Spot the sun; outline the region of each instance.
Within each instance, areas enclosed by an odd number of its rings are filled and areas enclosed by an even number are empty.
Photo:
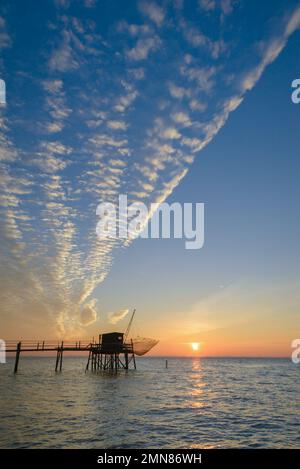
[[[198,351],[199,349],[200,344],[198,343],[191,343],[192,350],[194,351]]]

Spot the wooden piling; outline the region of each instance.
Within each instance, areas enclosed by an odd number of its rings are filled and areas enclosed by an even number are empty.
[[[18,369],[19,359],[21,351],[21,342],[18,342],[17,346],[15,362],[14,371],[14,373],[17,373]]]
[[[63,349],[64,343],[62,342],[61,346],[60,361],[60,371],[62,371],[62,367],[63,355]]]
[[[85,371],[87,372],[88,371],[91,357],[91,349],[89,352],[88,359]]]
[[[56,361],[55,371],[57,372],[58,367],[60,358],[60,349],[58,346],[57,350],[57,354]]]
[[[132,338],[131,340],[132,352],[132,356],[134,365],[134,369],[136,369],[136,363],[134,351]]]

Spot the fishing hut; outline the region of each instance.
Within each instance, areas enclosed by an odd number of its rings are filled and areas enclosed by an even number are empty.
[[[121,368],[128,370],[131,362],[133,366],[136,370],[136,364],[134,350],[132,340],[129,344],[124,341],[124,333],[116,332],[112,332],[99,335],[99,343],[94,345],[90,349],[86,368],[86,372],[90,366],[93,371],[100,370],[105,370],[116,371]]]

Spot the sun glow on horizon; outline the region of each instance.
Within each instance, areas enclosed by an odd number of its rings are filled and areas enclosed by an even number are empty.
[[[200,347],[200,344],[195,342],[196,343],[191,343],[191,347],[193,351],[198,351]]]

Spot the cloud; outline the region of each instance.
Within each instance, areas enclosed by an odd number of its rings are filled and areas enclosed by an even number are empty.
[[[107,126],[111,129],[116,130],[126,130],[127,126],[127,124],[123,121],[114,120],[110,120],[107,122]]]
[[[64,126],[63,123],[55,122],[49,122],[45,124],[45,129],[48,133],[53,134],[51,133],[56,133],[61,132]]]
[[[187,42],[191,45],[196,48],[202,48],[206,51],[209,52],[212,58],[217,59],[221,56],[222,53],[226,51],[227,47],[223,39],[215,41],[206,36],[197,28],[190,25],[185,21],[181,19],[180,25],[184,36]]]
[[[129,73],[137,80],[141,80],[141,79],[145,78],[145,72],[144,68],[140,67],[139,68],[131,69],[130,68]]]
[[[204,112],[207,107],[207,104],[200,101],[196,99],[191,99],[190,103],[189,101],[189,106],[191,110],[196,111]]]
[[[234,4],[238,2],[238,0],[221,0],[221,9],[224,15],[228,15],[232,13],[234,6]]]
[[[191,138],[185,137],[187,138],[183,138],[182,141],[183,145],[185,145],[193,149],[196,149],[198,152],[200,148],[201,150],[202,144],[203,143],[200,139],[196,138]]]
[[[218,8],[219,9],[221,9],[222,15],[222,16],[231,14],[234,8],[234,4],[235,4],[240,0],[219,0],[218,2],[215,0],[200,0],[198,1],[200,8],[208,12],[211,12]]]
[[[140,25],[134,24],[130,24],[127,22],[123,20],[124,21],[120,21],[117,25],[117,30],[118,32],[122,32],[126,31],[127,32],[133,37],[139,36],[142,35],[147,35],[151,34],[152,30],[150,26],[146,24],[138,24]]]
[[[0,50],[2,49],[9,48],[11,45],[11,39],[6,30],[6,24],[4,18],[0,16]]]
[[[63,85],[63,81],[59,79],[52,80],[48,79],[49,80],[44,80],[42,84],[44,89],[52,94],[56,94],[62,91]]]
[[[300,7],[297,7],[290,16],[288,21],[285,27],[284,36],[287,38],[297,30],[300,26]]]
[[[262,44],[261,48],[262,52],[262,56],[260,62],[253,69],[246,73],[241,83],[241,89],[243,93],[252,89],[261,76],[266,67],[272,63],[278,56],[286,45],[288,39],[293,32],[300,28],[300,7],[297,7],[290,16],[286,24],[283,29],[283,33]]]
[[[127,57],[131,60],[138,61],[146,59],[148,57],[149,53],[158,49],[160,42],[159,38],[157,36],[153,36],[153,37],[142,38],[138,39],[138,40],[135,46],[131,49],[127,51]]]
[[[180,70],[182,76],[186,77],[189,81],[196,82],[199,88],[204,91],[207,92],[211,91],[215,83],[215,77],[217,70],[216,66],[204,67],[198,67],[182,66]]]
[[[161,26],[164,20],[165,14],[163,9],[155,3],[150,1],[143,1],[139,3],[139,8],[141,12],[152,20],[157,26]]]
[[[189,117],[187,113],[183,112],[176,112],[172,114],[171,113],[171,117],[174,121],[175,122],[179,124],[186,125],[190,125],[191,123],[190,117]]]
[[[3,162],[12,162],[16,161],[18,157],[18,153],[11,140],[8,135],[3,132],[0,132],[0,161]],[[2,123],[4,125],[4,119],[3,118]],[[1,118],[0,120],[0,125],[1,123]]]
[[[106,134],[97,134],[92,137],[88,140],[96,146],[101,147],[106,146],[110,147],[119,148],[126,147],[127,143],[128,145],[128,140],[126,139],[119,139],[113,138]]]
[[[114,110],[118,112],[122,112],[122,113],[128,109],[133,103],[137,97],[139,93],[135,90],[131,90],[126,94],[119,96],[116,101],[114,106]]]
[[[108,313],[108,319],[111,324],[115,324],[119,322],[121,320],[128,314],[129,310],[130,309],[126,309],[122,310],[115,312]]]
[[[179,132],[174,128],[170,127],[163,130],[162,130],[160,134],[161,138],[168,139],[179,139],[181,136]]]
[[[44,141],[46,142],[41,142],[41,145],[40,145],[42,149],[50,153],[62,155],[66,155],[70,153],[73,150],[69,147],[68,147],[60,142],[58,141]]]
[[[94,24],[91,22],[85,22],[85,27],[80,19],[74,17],[60,16],[60,20],[62,27],[60,33],[55,39],[55,43],[56,45],[51,52],[48,64],[50,71],[68,72],[78,69],[82,63],[85,63],[88,57],[91,62],[99,55],[101,55],[101,50],[99,50],[99,42],[101,45],[101,39],[94,31]]]
[[[216,1],[214,0],[199,0],[199,6],[206,11],[211,11],[215,9],[216,7]]]
[[[40,144],[40,151],[36,152],[31,159],[30,163],[35,165],[40,168],[46,172],[56,172],[65,169],[70,162],[70,161],[65,157],[71,153],[72,149],[58,141],[42,141]]]
[[[85,304],[82,309],[81,312],[80,317],[80,321],[82,325],[86,326],[90,325],[96,321],[97,321],[98,317],[98,316],[97,312],[95,308],[97,301],[96,299],[92,299],[92,300]]]
[[[66,146],[61,143],[57,141],[47,142],[49,141],[45,141],[40,143],[41,151],[36,152],[31,159],[30,163],[38,167],[44,171],[48,173],[54,173],[61,170],[65,169],[70,162],[66,157],[71,151],[71,148]]]
[[[43,127],[46,133],[55,134],[61,132],[65,126],[65,122],[67,118],[70,114],[71,110],[66,104],[66,99],[64,90],[63,81],[58,79],[51,80],[45,80],[41,83],[42,87],[46,94],[45,98],[45,110],[47,114],[47,121],[43,123]]]
[[[172,97],[180,99],[186,96],[190,96],[190,90],[180,86],[175,85],[174,83],[170,82],[168,85],[169,92]]]
[[[62,36],[62,40],[58,48],[53,51],[49,60],[49,68],[53,71],[57,71],[64,72],[76,69],[80,66],[75,56],[75,52],[71,45],[71,37],[69,31],[63,31]]]
[[[201,31],[193,27],[187,25],[186,21],[181,21],[181,26],[183,30],[186,40],[192,45],[196,47],[205,46],[207,45],[208,39],[205,35],[201,33]]]

